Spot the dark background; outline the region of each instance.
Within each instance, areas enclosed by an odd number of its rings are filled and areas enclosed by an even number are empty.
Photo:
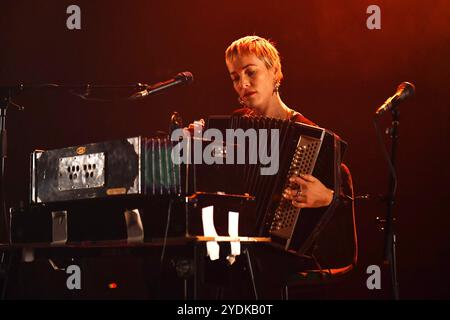
[[[306,1],[81,1],[32,1],[2,0],[0,4],[0,85],[51,83],[70,84],[94,84],[153,83],[165,80],[182,71],[193,72],[195,80],[191,86],[177,88],[136,102],[116,102],[112,103],[84,101],[63,90],[47,89],[25,91],[13,100],[26,108],[21,112],[10,106],[7,121],[8,134],[7,185],[8,206],[14,206],[28,198],[29,154],[35,149],[51,149],[141,135],[150,136],[159,130],[168,131],[170,113],[177,110],[186,123],[211,114],[228,114],[238,106],[224,62],[224,51],[231,42],[241,36],[255,34],[275,40],[281,54],[284,76],[280,92],[284,101],[317,123],[338,133],[349,145],[345,160],[352,171],[356,193],[378,195],[386,192],[388,169],[376,140],[372,119],[375,110],[386,98],[394,93],[399,82],[410,81],[416,85],[416,95],[402,104],[398,161],[399,184],[395,209],[398,231],[398,268],[401,297],[405,299],[448,299],[450,295],[450,206],[448,202],[450,117],[450,4],[447,0],[349,1],[314,0]],[[375,217],[385,215],[384,203],[372,200],[357,203],[357,222],[359,241],[359,261],[357,269],[349,281],[331,294],[330,298],[374,299],[391,297],[386,283],[381,290],[370,291],[366,287],[366,267],[373,264],[381,265],[383,234],[377,231]],[[81,30],[68,30],[66,9],[71,3],[81,7]],[[381,30],[367,30],[367,6],[375,4],[381,8]],[[383,129],[390,124],[390,114],[384,114],[381,121]],[[387,277],[387,270],[382,268],[383,277]]]

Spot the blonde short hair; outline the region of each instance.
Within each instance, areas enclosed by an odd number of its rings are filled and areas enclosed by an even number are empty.
[[[225,56],[226,62],[232,62],[238,56],[244,55],[253,54],[266,64],[267,69],[271,69],[273,66],[276,70],[276,78],[278,82],[281,82],[283,76],[281,68],[281,61],[280,56],[278,51],[275,47],[275,44],[271,41],[255,35],[253,36],[246,36],[234,41],[225,51]]]

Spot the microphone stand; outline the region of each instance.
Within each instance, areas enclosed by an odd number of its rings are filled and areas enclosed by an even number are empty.
[[[396,244],[395,219],[393,215],[393,209],[395,202],[396,176],[394,176],[395,172],[391,170],[389,172],[388,193],[386,198],[387,200],[387,212],[384,237],[384,263],[389,265],[391,280],[391,287],[395,301],[399,299],[399,286],[397,276]],[[389,131],[391,139],[391,153],[390,157],[393,170],[395,170],[395,165],[397,153],[398,138],[399,118],[400,114],[397,108],[393,108],[391,111],[392,115],[392,126]]]
[[[1,214],[0,229],[0,244],[7,244],[10,242],[9,231],[9,221],[7,212],[6,207],[6,177],[5,175],[6,171],[5,169],[7,153],[7,142],[6,119],[7,109],[11,102],[11,94],[12,88],[0,88],[0,161],[0,210]]]
[[[8,279],[8,274],[11,258],[8,252],[10,241],[10,232],[8,214],[6,207],[6,182],[5,169],[7,153],[7,142],[6,119],[7,110],[9,105],[15,105],[11,100],[12,92],[13,88],[7,87],[0,87],[0,245],[3,248],[0,248],[0,299],[4,300]],[[4,249],[2,246],[6,245]]]

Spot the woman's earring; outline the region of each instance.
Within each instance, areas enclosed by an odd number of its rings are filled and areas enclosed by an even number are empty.
[[[278,80],[275,84],[274,88],[274,92],[277,93],[279,92],[280,83]]]
[[[238,101],[241,106],[245,106],[245,104],[243,100],[242,101],[241,97],[238,97]]]

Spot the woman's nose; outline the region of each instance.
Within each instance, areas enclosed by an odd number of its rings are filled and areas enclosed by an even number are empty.
[[[250,81],[248,79],[242,78],[241,82],[240,84],[242,88],[246,88],[250,86]]]

